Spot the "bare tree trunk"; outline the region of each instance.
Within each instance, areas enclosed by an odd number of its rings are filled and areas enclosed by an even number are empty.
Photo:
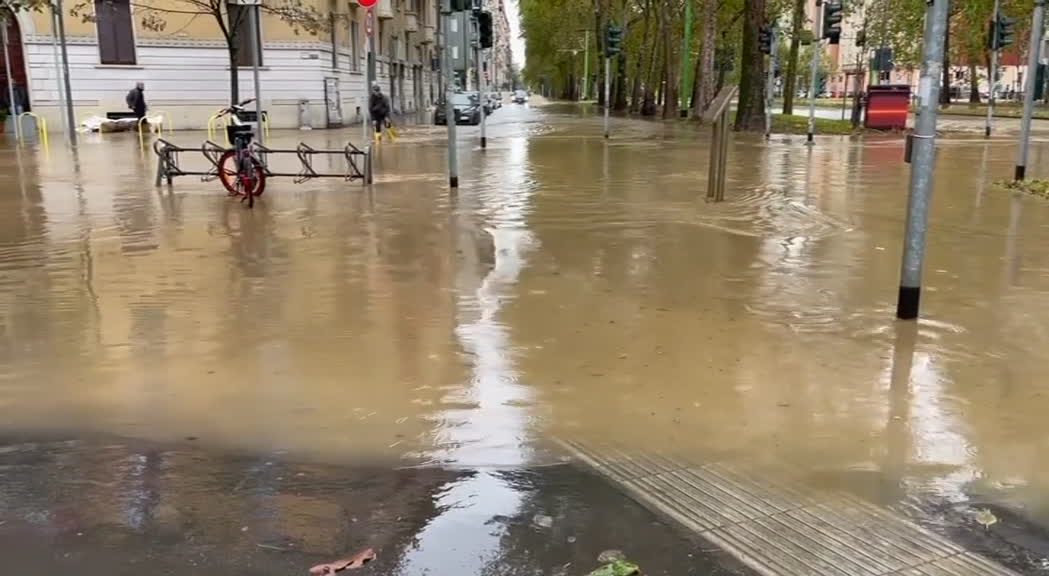
[[[646,0],[644,8],[643,30],[639,53],[638,53],[634,69],[630,111],[634,113],[638,112],[641,107],[640,99],[641,95],[642,76],[642,72],[644,57],[647,52],[647,44],[649,37],[650,15],[651,0]]]
[[[598,94],[597,101],[598,105],[602,107],[605,105],[604,82],[604,62],[606,49],[604,33],[605,29],[605,12],[602,0],[594,0],[595,24],[595,41],[599,57],[597,67],[597,90]]]
[[[671,32],[670,17],[670,8],[665,2],[660,14],[661,30],[660,34],[663,40],[664,78],[663,97],[664,101],[663,112],[663,118],[676,118],[678,114],[678,104],[676,80],[673,52],[674,36]]]
[[[643,102],[641,111],[643,115],[654,115],[657,107],[658,79],[657,73],[658,67],[658,58],[659,36],[654,34],[650,36],[651,44],[647,49],[649,55],[648,60],[648,67],[645,84],[643,88]],[[650,3],[650,7],[657,10],[660,2],[657,1]]]
[[[804,22],[805,0],[795,0],[794,12],[792,17],[791,32],[791,38],[783,92],[783,115],[792,115],[795,94],[797,90],[796,85],[800,46],[800,39]]]
[[[697,63],[693,93],[693,108],[697,116],[701,116],[715,97],[717,89],[716,84],[715,53],[717,38],[717,28],[718,6],[717,0],[704,0],[703,23],[701,53]]]
[[[745,0],[744,11],[742,53],[740,59],[741,75],[735,129],[739,131],[764,131],[764,58],[759,46],[759,31],[765,19],[765,0]]]
[[[235,43],[231,41],[228,45],[230,69],[230,93],[231,105],[240,103],[239,90],[239,51]]]
[[[976,63],[974,58],[970,57],[969,60],[968,69],[970,86],[969,101],[970,103],[979,104],[981,101],[979,89],[979,80],[978,80]]]

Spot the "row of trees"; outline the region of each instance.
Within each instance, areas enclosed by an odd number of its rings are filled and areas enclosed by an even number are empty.
[[[525,81],[563,99],[577,97],[579,85],[603,86],[604,29],[610,22],[623,26],[625,36],[623,51],[613,60],[611,106],[618,111],[676,117],[682,105],[694,116],[700,116],[725,82],[739,83],[739,100],[735,125],[738,130],[763,130],[766,60],[758,45],[759,28],[775,21],[780,29],[785,112],[789,112],[799,87],[796,81],[807,73],[807,60],[801,58],[812,36],[805,0],[520,0],[522,30],[527,40]],[[870,50],[879,46],[893,49],[896,68],[916,68],[919,64],[926,0],[845,0],[845,13],[853,32],[842,37],[842,44],[864,43],[865,50],[861,66],[866,68]],[[971,100],[979,101],[979,69],[986,71],[991,60],[986,42],[988,23],[993,16],[993,0],[951,0],[947,53],[943,68],[943,98],[950,98],[953,62],[964,62]],[[1029,0],[1001,0],[1002,12],[1018,19],[1017,42],[1010,50],[1025,53],[1032,5]],[[595,90],[599,105],[605,105],[603,91]],[[594,72],[590,78],[579,78],[584,68]],[[683,73],[692,80],[682,88],[680,80]],[[581,58],[589,53],[590,61],[586,67]],[[696,16],[689,22],[687,11]],[[686,35],[686,25],[693,27]]]

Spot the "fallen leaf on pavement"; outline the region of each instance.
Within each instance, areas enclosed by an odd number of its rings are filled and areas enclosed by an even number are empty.
[[[375,559],[376,555],[373,549],[369,548],[362,551],[350,558],[315,566],[309,569],[309,574],[317,576],[321,576],[333,574],[345,570],[359,569],[369,562]]]

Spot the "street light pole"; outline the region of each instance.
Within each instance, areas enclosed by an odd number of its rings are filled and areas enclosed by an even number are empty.
[[[935,157],[935,133],[940,87],[939,77],[942,67],[949,0],[932,0],[926,9],[923,56],[923,65],[918,89],[919,111],[912,139],[912,164],[901,275],[896,316],[900,319],[914,319],[918,317],[920,298],[922,268],[925,247],[930,197],[933,186],[933,172]]]
[[[70,146],[76,147],[77,143],[77,137],[75,116],[73,107],[73,103],[69,70],[69,62],[67,45],[65,32],[62,0],[55,0],[55,4],[50,5],[52,9],[56,12],[63,73],[63,84],[65,100],[66,125],[68,126],[68,137]]]
[[[770,44],[769,69],[767,74],[766,101],[766,126],[765,135],[766,139],[770,138],[772,126],[772,113],[775,85],[775,71],[777,50],[776,49],[776,40],[778,29],[774,24],[770,29]]]
[[[821,18],[821,14],[822,0],[816,0],[816,14],[813,19],[814,24],[813,29],[811,67],[810,72],[811,76],[810,80],[809,99],[809,113],[807,135],[807,144],[814,144],[815,117],[815,103],[817,84],[818,62],[821,55],[821,41],[822,31],[820,22]]]
[[[609,112],[611,105],[610,100],[610,69],[611,57],[606,56],[605,63],[604,88],[605,99],[604,114],[604,136],[607,140],[609,137]]]
[[[452,99],[454,92],[454,75],[452,61],[450,41],[454,19],[451,0],[443,0],[442,11],[445,18],[444,27],[444,48],[443,52],[446,78],[445,85],[445,105],[447,133],[449,183],[450,189],[457,189],[459,185],[456,130],[456,114]]]
[[[262,100],[260,84],[260,69],[259,69],[261,57],[261,5],[256,3],[249,17],[250,21],[250,34],[252,39],[253,55],[253,77],[256,117],[256,130],[259,141],[265,144],[265,130],[263,130]]]
[[[584,84],[583,95],[583,100],[589,100],[589,29],[584,30],[585,35],[584,42],[584,71],[583,80]]]
[[[8,48],[8,20],[5,18],[0,18],[0,38],[2,38],[3,48],[3,53],[9,101],[9,115],[14,121],[16,138],[21,144],[21,122],[16,109],[16,103],[14,89],[14,79],[12,74]]]
[[[1014,176],[1015,181],[1024,180],[1025,176],[1031,125],[1037,76],[1035,72],[1038,66],[1041,46],[1041,41],[1044,22],[1045,0],[1035,0],[1029,48],[1028,63],[1026,78],[1021,136]]]
[[[995,100],[995,90],[999,52],[998,25],[1000,5],[1000,0],[995,0],[993,9],[994,25],[991,31],[991,40],[992,46],[989,79],[988,110],[985,125],[985,138],[990,136],[992,128]]]

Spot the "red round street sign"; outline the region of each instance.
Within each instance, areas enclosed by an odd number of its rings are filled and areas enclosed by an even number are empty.
[[[360,6],[365,8],[369,8],[373,6],[377,3],[377,0],[358,0],[358,2]]]

